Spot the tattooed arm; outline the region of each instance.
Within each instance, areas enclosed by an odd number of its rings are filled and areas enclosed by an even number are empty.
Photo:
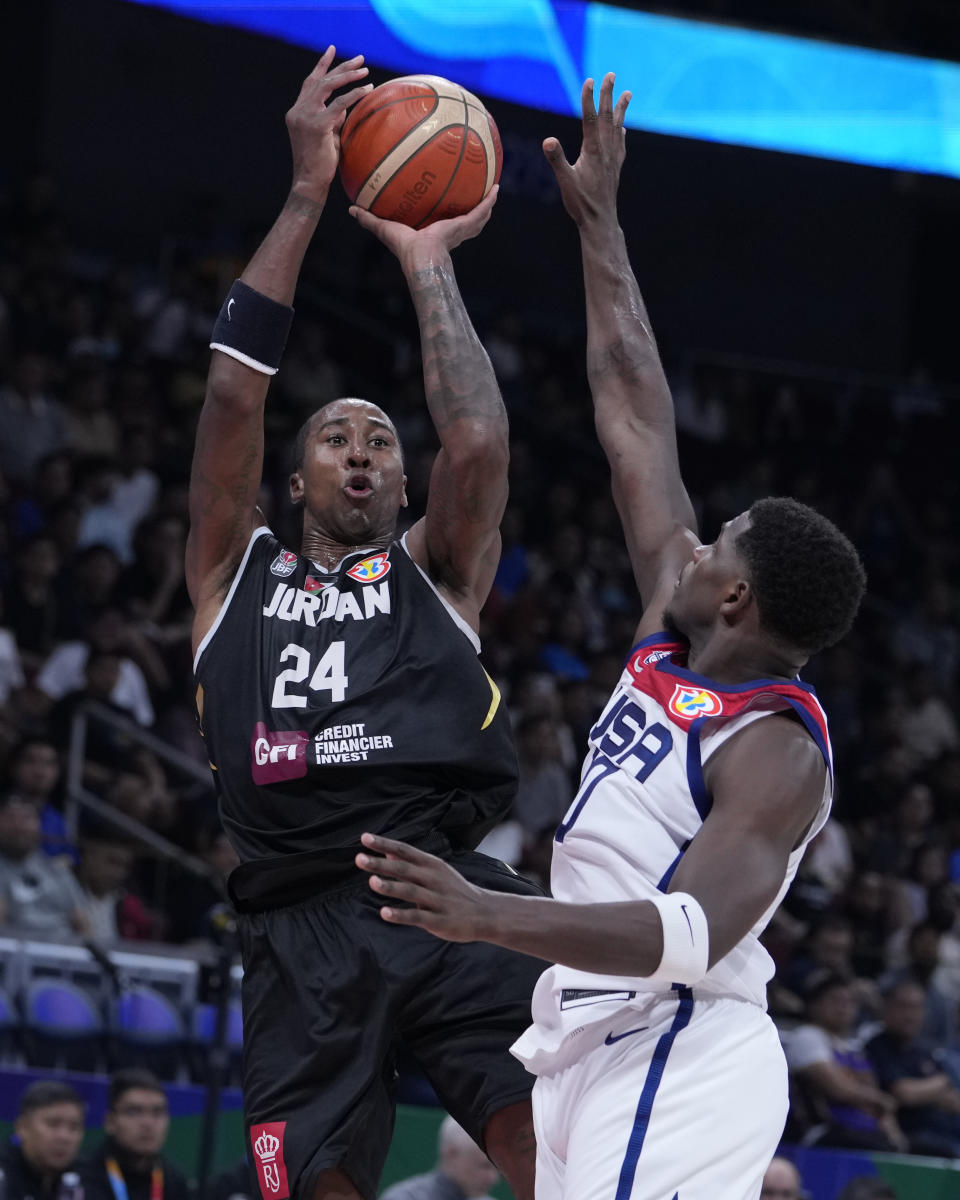
[[[587,79],[582,92],[583,140],[579,159],[571,166],[555,138],[547,138],[543,149],[556,175],[566,209],[580,232],[587,312],[587,364],[598,434],[611,467],[612,484],[639,590],[646,606],[656,605],[658,593],[672,587],[681,566],[690,559],[697,524],[680,474],[672,399],[641,294],[630,263],[617,215],[617,188],[625,151],[624,118],[631,94],[623,93],[614,108],[612,100],[614,77],[608,73],[601,86],[599,112],[594,106],[594,80]]]
[[[190,484],[190,529],[186,552],[186,580],[195,611],[193,640],[196,648],[214,620],[256,522],[256,499],[261,480],[263,457],[263,412],[269,377],[220,352],[214,350],[208,375],[206,395],[197,428]],[[241,277],[245,284],[281,304],[291,305],[303,258],[318,222],[339,158],[339,131],[349,107],[367,89],[355,88],[330,101],[333,91],[366,75],[360,55],[331,69],[335,49],[330,46],[303,85],[298,99],[286,117],[293,158],[293,184],[280,215]]]
[[[360,223],[374,232],[397,254],[407,281],[419,323],[427,405],[442,445],[432,469],[425,517],[408,532],[407,543],[413,558],[430,575],[464,619],[477,629],[479,612],[491,586],[500,554],[499,526],[507,499],[508,437],[507,417],[491,363],[473,328],[458,289],[449,252],[462,241],[479,233],[489,218],[496,196],[495,188],[473,211],[455,220],[439,221],[421,231],[377,219],[361,209],[350,209]]]

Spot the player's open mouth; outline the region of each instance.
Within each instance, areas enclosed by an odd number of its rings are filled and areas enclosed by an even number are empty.
[[[349,497],[354,498],[364,498],[374,493],[368,477],[364,474],[356,474],[350,478],[344,490]]]

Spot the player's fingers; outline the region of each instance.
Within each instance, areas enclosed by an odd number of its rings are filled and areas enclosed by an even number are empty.
[[[428,929],[433,923],[428,915],[415,908],[394,908],[387,905],[380,908],[380,915],[382,919],[390,923],[401,925],[416,926]]]
[[[413,879],[420,878],[423,870],[422,864],[411,863],[395,857],[373,856],[358,854],[355,858],[356,865],[369,873],[376,873],[398,879]]]
[[[396,900],[401,900],[425,910],[436,910],[438,897],[433,893],[412,883],[385,878],[380,875],[372,875],[369,881],[370,887],[379,894],[390,897]]]
[[[613,108],[612,97],[615,79],[615,74],[609,71],[604,77],[601,84],[599,106],[599,114],[605,117],[612,116]]]
[[[593,78],[587,78],[584,82],[581,95],[581,105],[584,127],[584,131],[596,128],[597,114],[594,101],[594,94],[595,82]]]
[[[327,106],[330,111],[335,112],[345,112],[364,96],[368,94],[374,86],[371,82],[351,90],[338,96]]]
[[[363,845],[384,855],[414,863],[424,864],[435,861],[435,857],[406,843],[370,833],[365,833],[360,837]],[[351,214],[356,215],[362,224],[366,216],[370,222],[379,224],[380,220],[357,206],[352,206],[350,210]]]
[[[571,169],[570,165],[558,140],[554,137],[547,137],[542,145],[544,155],[558,177]]]
[[[614,109],[613,117],[614,125],[618,127],[623,127],[627,109],[632,98],[632,93],[628,91],[624,91],[620,96]]]
[[[335,46],[329,45],[323,53],[315,66],[304,82],[304,87],[323,79],[329,70],[335,56]]]
[[[365,209],[357,205],[353,205],[348,208],[348,214],[356,220],[361,227],[382,238],[387,222],[375,216]],[[380,849],[372,843],[367,843],[371,848]]]

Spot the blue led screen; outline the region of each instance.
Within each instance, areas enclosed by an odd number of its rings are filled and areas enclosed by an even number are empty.
[[[320,51],[332,42],[342,56],[363,52],[370,64],[401,73],[425,72],[447,76],[484,95],[563,114],[578,115],[581,80],[615,70],[620,88],[633,92],[627,124],[649,131],[887,167],[960,177],[960,65],[951,63],[649,14],[581,0],[338,0],[330,4],[307,0],[242,4],[219,0],[135,0],[202,20],[252,30]]]

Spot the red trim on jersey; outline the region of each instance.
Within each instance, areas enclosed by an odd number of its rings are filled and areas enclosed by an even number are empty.
[[[799,681],[757,680],[735,685],[725,685],[689,670],[685,665],[689,647],[664,633],[661,640],[654,637],[646,639],[629,656],[626,666],[636,688],[655,699],[663,708],[672,723],[683,729],[689,729],[693,721],[702,718],[731,719],[753,708],[761,697],[774,697],[783,702],[777,707],[794,709],[814,736],[830,765],[830,744],[826,716],[812,689]]]

